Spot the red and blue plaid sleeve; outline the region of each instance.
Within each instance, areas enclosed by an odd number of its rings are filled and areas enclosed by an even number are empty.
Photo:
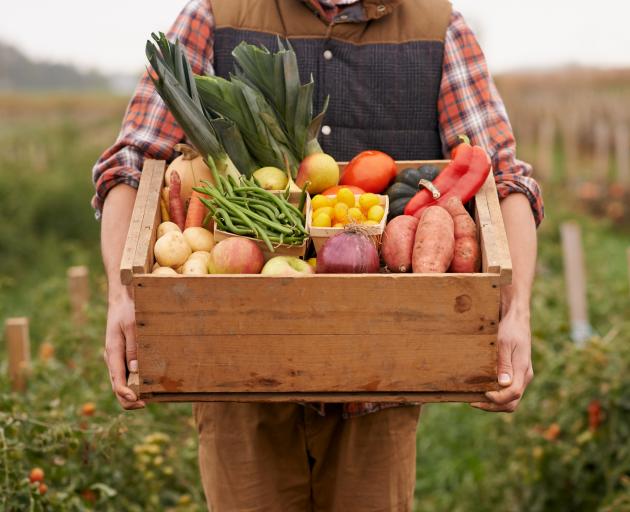
[[[524,193],[529,200],[538,226],[545,215],[540,187],[532,175],[532,166],[516,158],[516,143],[504,104],[488,71],[484,55],[475,36],[460,13],[454,12],[446,35],[442,82],[438,106],[441,136],[444,154],[449,154],[456,145],[460,134],[467,134],[473,142],[484,147],[491,157],[499,195],[502,199],[512,193]]]
[[[140,81],[128,106],[119,135],[115,143],[103,153],[93,168],[93,180],[96,191],[91,203],[99,217],[106,196],[111,189],[119,184],[126,184],[137,189],[143,164],[146,158],[170,160],[174,157],[173,146],[185,139],[183,133],[157,93],[146,71]],[[168,33],[169,40],[177,38],[185,49],[193,70],[197,74],[212,74],[214,19],[207,3],[203,0],[192,0],[185,6]]]

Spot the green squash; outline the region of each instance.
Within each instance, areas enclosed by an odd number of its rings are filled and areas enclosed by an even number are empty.
[[[437,167],[430,165],[425,165],[419,168],[408,168],[401,171],[396,177],[394,182],[386,192],[389,198],[389,210],[388,221],[404,213],[404,208],[411,199],[419,190],[419,183],[421,179],[433,181],[440,171]]]

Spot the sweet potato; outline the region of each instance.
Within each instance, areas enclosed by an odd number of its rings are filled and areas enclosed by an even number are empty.
[[[454,224],[455,247],[453,260],[451,264],[450,271],[456,273],[471,273],[478,272],[480,268],[480,248],[477,236],[477,231],[475,223],[466,210],[460,199],[456,197],[451,197],[443,206],[453,218]]]
[[[412,216],[401,215],[395,218],[387,224],[384,232],[381,253],[388,269],[394,273],[401,273],[410,272],[412,265],[412,256],[415,236],[419,220]]]
[[[412,257],[413,273],[442,273],[447,271],[453,259],[455,242],[454,235],[454,223],[450,214],[443,208],[439,206],[431,206],[425,210],[419,222],[416,233]]]

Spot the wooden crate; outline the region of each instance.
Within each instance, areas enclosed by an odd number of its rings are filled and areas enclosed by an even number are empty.
[[[151,276],[156,228],[160,221],[158,202],[165,166],[164,162],[147,161],[143,171],[121,266],[121,280],[133,286],[136,312],[139,373],[129,380],[142,399],[150,401],[254,401],[345,402],[349,401],[428,402],[484,400],[484,392],[496,389],[496,362],[501,286],[511,282],[511,262],[494,180],[491,174],[474,201],[482,249],[483,273],[473,274],[421,274],[319,275],[300,277],[275,277],[255,275]],[[399,162],[399,170],[419,162]]]

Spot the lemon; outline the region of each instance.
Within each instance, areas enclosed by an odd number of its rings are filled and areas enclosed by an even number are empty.
[[[379,205],[375,205],[370,208],[367,216],[368,220],[372,220],[376,222],[380,222],[382,219],[384,215],[384,209],[383,207]]]
[[[379,196],[373,193],[364,193],[359,198],[359,205],[363,211],[368,212],[372,207],[380,204],[380,200]]]
[[[334,202],[333,198],[319,194],[312,198],[311,202],[311,206],[314,211],[324,207],[334,207]]]
[[[321,227],[323,228],[332,226],[331,216],[325,212],[322,212],[314,217],[312,224],[313,227]]]
[[[353,207],[348,210],[348,221],[350,222],[361,223],[365,220],[365,216],[364,215],[359,208]]]
[[[346,188],[342,188],[338,191],[336,196],[338,203],[342,203],[346,204],[350,208],[354,208],[356,203],[355,200],[355,196],[351,189]]]
[[[334,220],[338,223],[343,223],[341,224],[347,223],[348,219],[348,211],[349,209],[348,205],[342,202],[338,202],[334,207]]]

